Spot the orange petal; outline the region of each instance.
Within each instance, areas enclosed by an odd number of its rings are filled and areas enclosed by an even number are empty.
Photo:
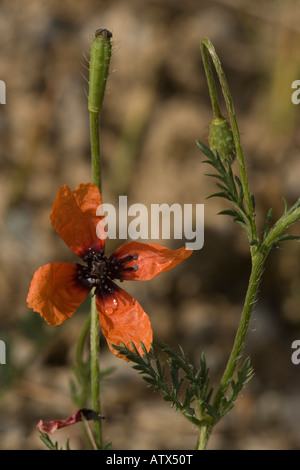
[[[114,293],[103,296],[96,294],[96,304],[99,315],[100,326],[111,350],[117,357],[125,358],[114,349],[111,345],[121,346],[123,342],[130,350],[133,350],[131,342],[134,343],[140,354],[144,354],[140,343],[143,342],[148,352],[153,339],[152,329],[149,318],[140,305],[132,296],[125,291],[114,284],[115,289]]]
[[[29,292],[27,298],[28,307],[39,313],[49,325],[59,325],[68,319],[72,316],[89,293],[90,289],[82,287],[77,280],[78,267],[72,263],[50,263],[40,268],[36,271],[32,280]]]
[[[113,256],[116,256],[119,260],[128,256],[129,255],[133,256],[134,259],[124,263],[124,267],[132,267],[136,265],[139,269],[135,270],[125,270],[122,274],[122,279],[127,280],[149,280],[153,278],[157,275],[174,267],[187,258],[192,254],[193,250],[187,250],[183,247],[177,250],[172,250],[158,244],[134,242],[130,242],[123,245],[114,252]]]
[[[96,215],[97,208],[102,204],[101,196],[97,186],[90,183],[79,185],[75,191],[71,191],[69,187],[65,185],[60,188],[54,203],[50,218],[53,226],[57,232],[72,251],[82,258],[88,248],[91,247],[99,250],[104,248],[104,236],[101,240],[97,234],[97,228],[102,232],[104,229],[104,217]]]

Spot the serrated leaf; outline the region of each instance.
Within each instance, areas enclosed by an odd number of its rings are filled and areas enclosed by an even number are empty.
[[[206,173],[203,175],[216,178],[220,180],[225,183],[226,183],[226,178],[222,175],[214,173]]]
[[[264,236],[268,235],[269,232],[272,227],[273,211],[273,210],[274,209],[270,208],[267,215],[266,220],[264,234]]]
[[[219,197],[224,198],[230,201],[231,201],[231,199],[229,195],[223,192],[217,192],[219,193],[214,193],[206,197],[206,199],[209,199],[215,197]]]
[[[243,189],[242,184],[238,176],[234,175],[236,176],[234,178],[238,186],[238,199],[240,203],[241,203],[244,197]]]
[[[218,215],[228,215],[234,218],[236,218],[242,220],[243,220],[240,216],[237,211],[233,210],[223,210],[219,212],[218,211]]]
[[[144,380],[150,384],[156,386],[157,384],[156,380],[153,377],[143,376],[143,380]]]
[[[197,140],[196,143],[197,145],[208,158],[213,159],[215,158],[215,156],[213,152],[207,146],[201,142]]]
[[[223,191],[229,194],[230,196],[230,198],[232,198],[232,194],[231,194],[229,190],[228,192],[228,188],[218,183],[216,183],[216,186]]]
[[[133,369],[138,370],[144,370],[144,365],[136,365],[132,366]]]
[[[284,206],[284,214],[286,214],[288,210],[288,206],[287,202],[285,198],[283,198]]]
[[[277,244],[279,242],[290,240],[300,240],[300,236],[288,235],[286,235],[281,237],[277,240]]]

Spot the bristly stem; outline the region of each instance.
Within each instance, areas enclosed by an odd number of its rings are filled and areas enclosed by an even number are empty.
[[[89,91],[88,106],[90,117],[90,134],[91,148],[92,170],[92,181],[99,188],[100,194],[102,191],[102,166],[100,148],[100,131],[99,126],[100,122],[100,118],[108,75],[111,53],[111,39],[112,35],[107,29],[101,29],[96,31],[91,49],[90,60]],[[92,295],[91,302],[91,325],[90,329],[91,359],[91,394],[93,410],[100,415],[101,413],[100,390],[100,365],[99,361],[100,347],[100,336],[99,315],[96,306],[95,295]],[[102,430],[101,420],[94,420],[95,443],[98,449],[103,449]]]
[[[294,223],[300,219],[300,197],[288,211],[285,205],[285,211],[281,218],[269,229],[265,233],[261,241],[257,235],[253,199],[249,191],[248,182],[238,127],[232,100],[226,78],[219,59],[213,46],[209,40],[206,38],[201,41],[201,53],[208,83],[214,117],[219,117],[220,109],[209,57],[210,56],[217,73],[226,105],[234,141],[234,145],[240,173],[240,183],[242,187],[241,199],[237,201],[232,192],[231,178],[232,174],[229,163],[227,167],[229,172],[223,171],[223,167],[217,165],[219,159],[212,159],[210,154],[205,150],[205,146],[200,146],[209,159],[207,163],[212,164],[217,170],[219,174],[211,175],[220,178],[226,186],[223,192],[214,194],[224,197],[228,195],[234,206],[234,211],[226,211],[233,216],[245,227],[250,242],[251,264],[251,272],[241,317],[229,358],[212,404],[215,416],[214,421],[201,423],[197,449],[205,449],[211,429],[216,423],[230,408],[233,403],[226,395],[230,386],[232,390],[231,397],[235,398],[243,386],[252,377],[252,371],[246,359],[241,371],[237,371],[238,363],[241,356],[260,282],[266,258],[271,249],[283,240],[292,239],[299,239],[299,237],[287,235],[282,236],[285,231]],[[234,382],[233,378],[236,371],[239,381]]]
[[[205,38],[201,41],[201,52],[207,78],[211,100],[213,105],[213,110],[214,114],[217,111],[220,115],[219,104],[215,104],[218,100],[216,89],[208,55],[209,53],[217,73],[226,105],[234,140],[236,154],[239,167],[241,182],[243,189],[246,207],[246,210],[250,220],[252,232],[251,237],[252,240],[257,238],[257,234],[254,211],[250,193],[249,191],[245,163],[240,139],[240,135],[235,113],[232,99],[224,72],[220,61],[212,44],[209,39]]]
[[[211,427],[206,423],[200,427],[200,430],[199,437],[197,445],[196,450],[205,450],[206,448],[210,433]]]
[[[218,410],[221,398],[223,397],[227,390],[234,374],[240,358],[245,341],[245,339],[248,329],[249,323],[258,291],[258,287],[261,279],[265,258],[266,257],[259,252],[252,256],[252,268],[242,313],[238,329],[235,338],[231,353],[229,358],[214,400],[214,406],[215,410]]]
[[[99,125],[100,123],[99,114],[90,111],[90,133],[91,149],[92,171],[92,182],[99,188],[100,194],[102,191],[102,173],[101,162],[99,157],[100,153],[100,146]]]
[[[91,358],[91,394],[93,411],[94,411],[101,416],[100,386],[100,365],[99,361],[100,343],[100,337],[99,316],[98,312],[96,308],[95,296],[93,295],[91,299],[91,323],[90,334],[91,352],[90,350]],[[98,449],[103,449],[102,432],[102,420],[95,420],[94,423],[95,441]]]

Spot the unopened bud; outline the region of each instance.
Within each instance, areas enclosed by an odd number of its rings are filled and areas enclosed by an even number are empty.
[[[88,107],[90,112],[98,114],[101,112],[102,108],[104,95],[108,76],[111,54],[111,41],[112,33],[105,29],[97,29],[91,48],[89,74],[89,86]]]
[[[223,163],[226,159],[230,165],[235,157],[235,148],[233,134],[229,124],[224,117],[218,117],[213,119],[210,126],[209,139],[209,145],[212,151],[217,151]]]

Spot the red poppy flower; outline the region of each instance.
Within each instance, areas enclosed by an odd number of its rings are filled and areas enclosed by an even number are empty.
[[[28,306],[38,312],[51,325],[59,325],[71,317],[92,289],[95,288],[96,306],[99,313],[100,326],[110,348],[115,355],[120,356],[112,346],[124,344],[132,350],[132,341],[142,354],[141,341],[149,351],[152,340],[152,328],[148,317],[138,302],[113,281],[134,280],[148,280],[172,268],[191,255],[192,251],[181,248],[177,250],[170,250],[158,244],[149,244],[137,242],[128,242],[121,246],[109,258],[104,254],[105,242],[104,217],[96,215],[97,208],[103,203],[97,185],[89,184],[81,184],[74,192],[67,186],[61,187],[54,202],[50,219],[54,228],[71,250],[82,259],[80,263],[50,263],[38,269],[34,275],[27,298]]]

